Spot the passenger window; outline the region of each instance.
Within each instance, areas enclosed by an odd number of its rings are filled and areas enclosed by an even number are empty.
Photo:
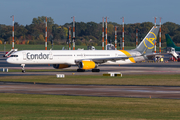
[[[12,55],[9,57],[18,57],[18,55]]]

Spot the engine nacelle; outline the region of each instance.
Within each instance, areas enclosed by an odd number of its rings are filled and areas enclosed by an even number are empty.
[[[81,61],[83,62],[79,62],[79,68],[82,69],[92,69],[96,67],[96,66],[95,62],[91,61]]]
[[[71,67],[71,65],[63,64],[53,64],[53,67],[56,69],[61,69]]]

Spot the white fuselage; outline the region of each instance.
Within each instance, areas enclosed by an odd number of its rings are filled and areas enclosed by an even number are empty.
[[[144,60],[144,59],[138,51],[128,50],[130,51],[120,50],[25,50],[21,51],[18,51],[12,54],[7,60],[8,63],[17,64],[64,64],[75,65],[77,60],[90,60],[95,58],[96,59],[105,59],[117,57],[127,57],[134,56],[130,59],[120,60],[115,61],[109,60],[102,64],[124,64],[135,63],[135,62]]]

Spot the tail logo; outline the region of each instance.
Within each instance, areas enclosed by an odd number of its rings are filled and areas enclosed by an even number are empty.
[[[173,46],[173,42],[171,42],[171,41],[168,37],[166,42],[168,47],[169,46]]]
[[[151,31],[147,37],[146,39],[145,37],[144,43],[145,47],[149,49],[153,49],[154,47],[154,42],[153,41],[157,39],[156,35],[152,32]]]

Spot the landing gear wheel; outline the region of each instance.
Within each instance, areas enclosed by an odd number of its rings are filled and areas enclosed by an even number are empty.
[[[22,73],[25,73],[25,67],[24,69],[25,65],[26,64],[21,64],[22,68]]]
[[[85,72],[85,70],[83,69],[77,69],[77,72]]]
[[[100,69],[92,69],[92,72],[100,72]]]

